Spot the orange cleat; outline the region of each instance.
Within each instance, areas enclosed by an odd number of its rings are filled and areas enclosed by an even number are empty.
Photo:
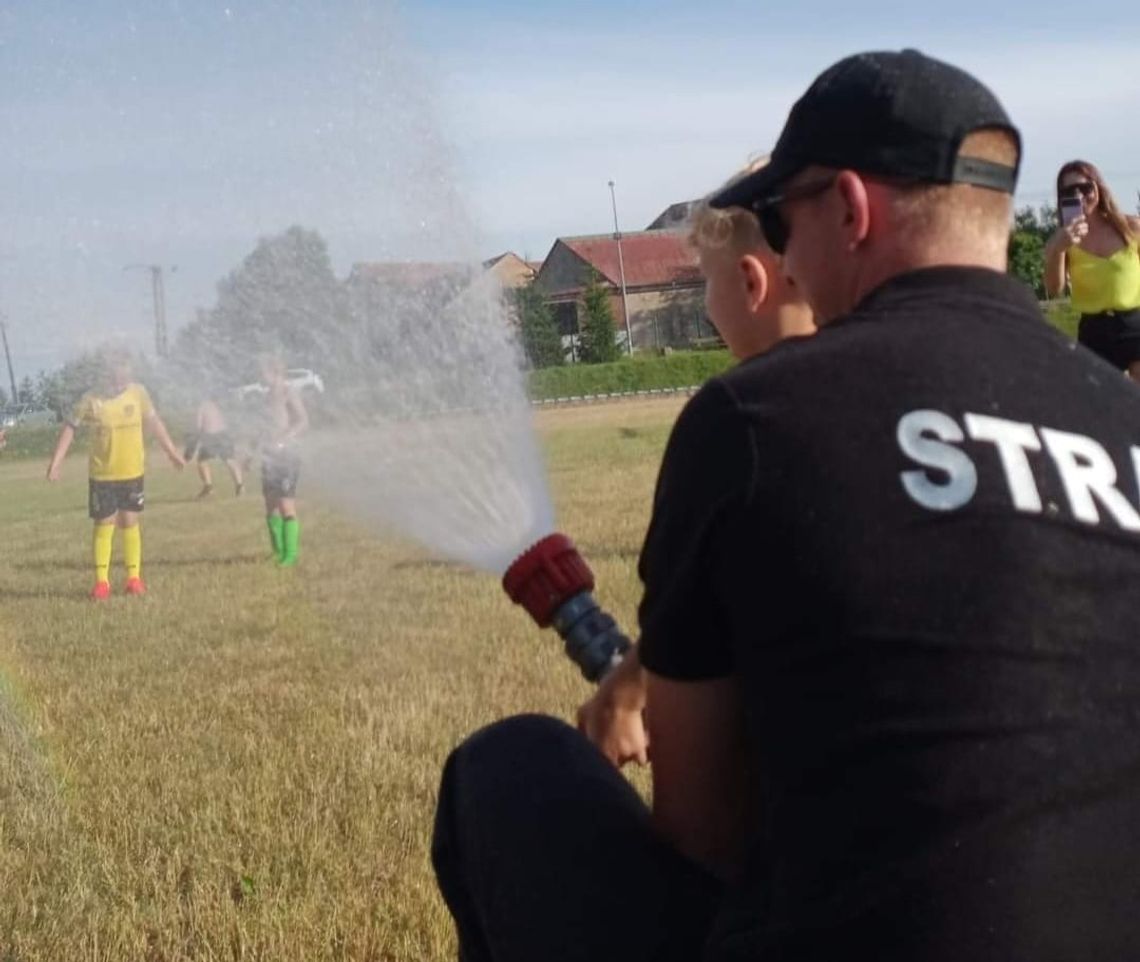
[[[144,583],[140,577],[132,577],[127,580],[124,587],[125,593],[129,595],[141,596],[147,591]]]
[[[97,581],[90,593],[90,599],[96,601],[107,600],[111,594],[111,588],[109,582],[105,581]]]

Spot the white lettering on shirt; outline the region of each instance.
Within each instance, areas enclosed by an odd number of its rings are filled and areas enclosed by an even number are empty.
[[[931,510],[950,511],[960,508],[971,500],[977,488],[977,471],[971,459],[962,451],[949,442],[960,442],[964,440],[963,431],[951,416],[935,410],[916,410],[904,415],[898,423],[897,438],[900,449],[915,462],[945,474],[946,481],[934,481],[927,470],[905,471],[900,475],[903,486],[910,497],[920,505]]]
[[[1079,520],[1091,524],[1099,524],[1098,500],[1121,527],[1131,531],[1140,531],[1140,515],[1116,488],[1117,470],[1109,455],[1099,443],[1082,435],[1042,427],[1041,435],[1059,473],[1074,516]]]
[[[1136,494],[1140,495],[1140,447],[1132,446],[1130,450],[1134,476],[1137,480],[1138,485]]]
[[[899,449],[922,469],[902,471],[899,476],[908,497],[926,509],[943,512],[956,510],[968,504],[976,494],[979,482],[976,464],[960,445],[966,440],[994,445],[1013,507],[1022,512],[1038,514],[1043,511],[1039,475],[1035,476],[1034,467],[1040,472],[1043,458],[1030,456],[1045,449],[1065,491],[1072,519],[1092,526],[1109,519],[1128,532],[1140,532],[1140,512],[1117,486],[1118,470],[1104,445],[1084,435],[971,412],[963,414],[965,433],[954,418],[938,410],[920,409],[901,416],[896,433]],[[1129,454],[1140,498],[1140,446],[1130,446]]]
[[[1026,451],[1041,451],[1041,443],[1032,425],[980,414],[967,413],[964,418],[966,429],[973,440],[993,443],[997,448],[1014,506],[1017,510],[1033,513],[1040,513],[1042,509],[1041,499]]]

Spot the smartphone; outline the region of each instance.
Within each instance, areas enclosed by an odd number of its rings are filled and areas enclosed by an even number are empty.
[[[1066,226],[1083,215],[1083,209],[1080,197],[1072,197],[1070,198],[1063,198],[1060,203],[1060,213],[1062,225]]]

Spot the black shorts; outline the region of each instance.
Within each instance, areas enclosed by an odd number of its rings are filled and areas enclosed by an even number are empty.
[[[89,479],[89,518],[98,521],[110,519],[119,511],[141,513],[144,508],[144,497],[143,476],[134,479],[106,481]]]
[[[275,448],[264,453],[261,465],[262,491],[267,499],[295,498],[300,472],[300,459],[296,451],[289,448]]]
[[[1140,309],[1128,311],[1108,312],[1081,316],[1078,331],[1078,342],[1120,370],[1127,370],[1130,364],[1140,360]]]
[[[212,459],[228,460],[233,459],[235,451],[234,443],[227,431],[200,435],[197,460],[200,462]]]

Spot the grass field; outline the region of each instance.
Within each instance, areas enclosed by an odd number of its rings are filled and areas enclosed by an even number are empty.
[[[39,461],[0,464],[0,962],[127,960],[443,960],[455,957],[450,922],[434,888],[427,850],[439,770],[449,749],[469,731],[505,714],[534,710],[569,716],[588,691],[550,633],[540,633],[508,602],[495,579],[426,557],[415,546],[365,532],[311,500],[305,502],[301,568],[282,572],[269,565],[258,497],[193,502],[197,481],[152,458],[144,530],[144,569],[149,596],[90,604],[85,463],[72,457],[60,486],[46,484]],[[573,536],[598,574],[600,600],[632,629],[638,592],[635,566],[661,450],[681,401],[665,400],[546,412],[538,416],[561,528]]]

